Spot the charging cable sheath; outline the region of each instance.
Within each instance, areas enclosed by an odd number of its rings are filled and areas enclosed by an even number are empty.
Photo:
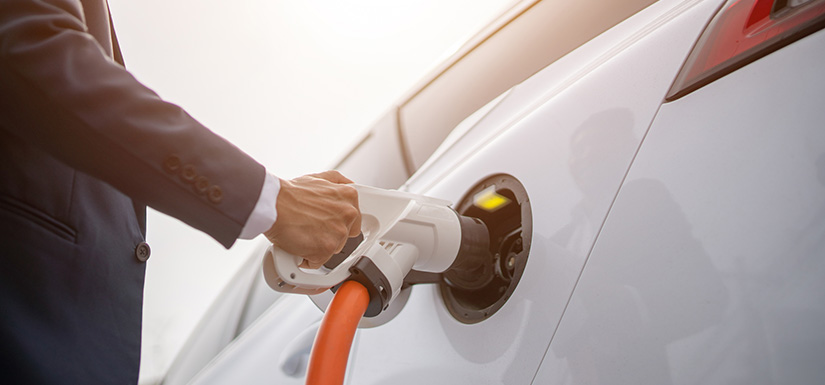
[[[367,289],[360,283],[353,281],[345,281],[337,291],[327,309],[312,348],[308,368],[306,385],[343,385],[347,366],[348,357],[357,327],[369,304],[369,295]]]

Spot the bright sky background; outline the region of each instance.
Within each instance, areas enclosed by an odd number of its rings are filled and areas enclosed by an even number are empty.
[[[456,50],[460,44],[515,1],[506,0],[109,0],[126,65],[137,78],[168,100],[184,107],[191,115],[247,152],[279,177],[289,178],[330,168],[372,123],[431,69]],[[211,238],[161,214],[150,211],[148,227],[152,256],[148,262],[145,292],[141,383],[152,383],[164,373],[210,303],[261,239],[239,242],[228,252]]]

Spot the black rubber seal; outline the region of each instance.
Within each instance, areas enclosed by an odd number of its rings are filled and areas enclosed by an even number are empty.
[[[366,317],[375,317],[388,307],[390,298],[392,298],[392,290],[389,281],[372,260],[363,256],[350,268],[351,275],[348,281],[355,281],[363,285],[368,291],[370,299],[367,309],[364,315]],[[337,291],[339,285],[332,289],[333,292]]]

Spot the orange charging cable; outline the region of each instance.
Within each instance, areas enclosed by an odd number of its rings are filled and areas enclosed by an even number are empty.
[[[353,281],[345,281],[337,291],[327,309],[312,348],[308,368],[306,385],[339,385],[344,383],[348,357],[357,327],[369,304],[369,295],[367,289],[360,283]]]

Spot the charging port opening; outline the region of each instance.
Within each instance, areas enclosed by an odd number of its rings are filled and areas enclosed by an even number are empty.
[[[526,191],[520,182],[510,175],[498,174],[482,180],[467,193],[456,207],[456,211],[465,216],[478,218],[488,227],[490,238],[491,268],[495,270],[492,280],[478,288],[465,288],[448,281],[449,271],[444,274],[445,279],[440,283],[440,290],[446,306],[450,313],[459,321],[469,324],[480,322],[490,317],[504,305],[514,291],[524,271],[529,253],[532,231],[532,221],[530,205]],[[491,199],[507,203],[488,205],[481,201]]]

